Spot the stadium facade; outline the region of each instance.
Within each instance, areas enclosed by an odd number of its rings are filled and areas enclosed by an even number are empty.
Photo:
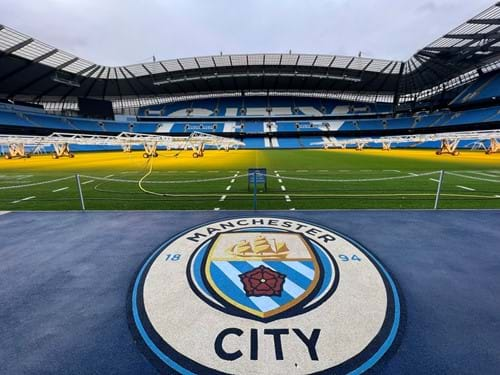
[[[184,136],[195,131],[231,137],[244,142],[247,148],[301,148],[320,147],[350,138],[368,137],[372,140],[381,137],[434,134],[467,131],[493,131],[499,128],[500,114],[500,4],[496,4],[417,52],[407,62],[369,58],[324,55],[280,54],[224,55],[186,58],[115,67],[103,66],[72,55],[0,24],[0,134],[45,136],[57,132],[114,136],[124,132],[158,135]],[[485,145],[490,148],[496,139],[488,134]],[[419,145],[430,146],[429,138],[423,137]]]

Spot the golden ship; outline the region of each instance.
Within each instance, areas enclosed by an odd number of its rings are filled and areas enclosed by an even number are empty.
[[[271,244],[267,238],[259,234],[255,239],[252,244],[246,240],[239,241],[238,243],[229,247],[224,251],[230,256],[243,259],[285,259],[288,255],[290,251],[285,242],[277,242],[274,238]]]

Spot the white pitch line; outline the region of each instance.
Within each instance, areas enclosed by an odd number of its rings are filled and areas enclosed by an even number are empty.
[[[82,183],[81,184],[81,185],[85,185],[93,182],[96,180],[90,180],[86,181]]]
[[[439,182],[439,180],[433,178],[429,178],[429,180],[436,182]]]
[[[400,173],[400,170],[382,170],[385,172],[395,172]]]
[[[58,192],[69,189],[69,187],[64,187],[62,188],[56,189],[51,192]]]
[[[110,178],[114,176],[114,174],[110,174],[110,175],[103,177],[106,178]]]
[[[489,173],[478,172],[472,171],[469,173],[471,173],[483,176],[490,177],[498,177],[497,175],[487,174]]]
[[[419,176],[417,174],[409,172],[408,174],[412,176]]]
[[[281,185],[281,189],[282,191],[286,191],[286,190],[285,186]]]
[[[296,170],[296,172],[308,172],[308,170]]]
[[[225,200],[226,199],[226,195],[222,195],[220,199],[218,200],[221,202]]]
[[[500,198],[500,195],[495,195],[496,198]]]
[[[291,200],[289,196],[290,195],[285,195],[285,198],[286,202],[291,202]]]
[[[36,198],[36,196],[31,196],[17,200],[10,202],[13,203],[18,203],[22,201],[25,201],[30,200]]]
[[[465,190],[471,191],[475,191],[475,189],[464,186],[459,185],[455,185],[458,187]]]
[[[231,189],[231,185],[230,185],[226,187],[226,191],[229,191]]]

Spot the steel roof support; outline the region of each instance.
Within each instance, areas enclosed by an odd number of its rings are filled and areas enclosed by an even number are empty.
[[[13,71],[8,73],[1,76],[0,77],[0,82],[1,82],[17,74],[39,62],[40,62],[53,55],[59,51],[57,48],[46,53],[31,61],[27,60],[26,59],[25,65]]]
[[[23,91],[37,83],[46,78],[52,74],[56,71],[64,68],[65,67],[70,65],[79,60],[79,58],[74,58],[70,60],[53,68],[50,69],[50,71],[37,78],[30,81],[21,87],[14,90],[10,92],[9,93],[8,98],[12,98],[16,95],[23,92]]]

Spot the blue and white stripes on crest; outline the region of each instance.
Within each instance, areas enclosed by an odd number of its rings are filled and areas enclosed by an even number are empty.
[[[264,312],[273,310],[301,296],[310,286],[314,277],[314,267],[312,261],[293,261],[289,262],[273,261],[214,261],[210,264],[212,276],[221,290],[237,302],[248,307]],[[267,296],[251,297],[247,297],[243,288],[239,275],[252,270],[262,265],[286,275],[281,296],[265,297]]]

